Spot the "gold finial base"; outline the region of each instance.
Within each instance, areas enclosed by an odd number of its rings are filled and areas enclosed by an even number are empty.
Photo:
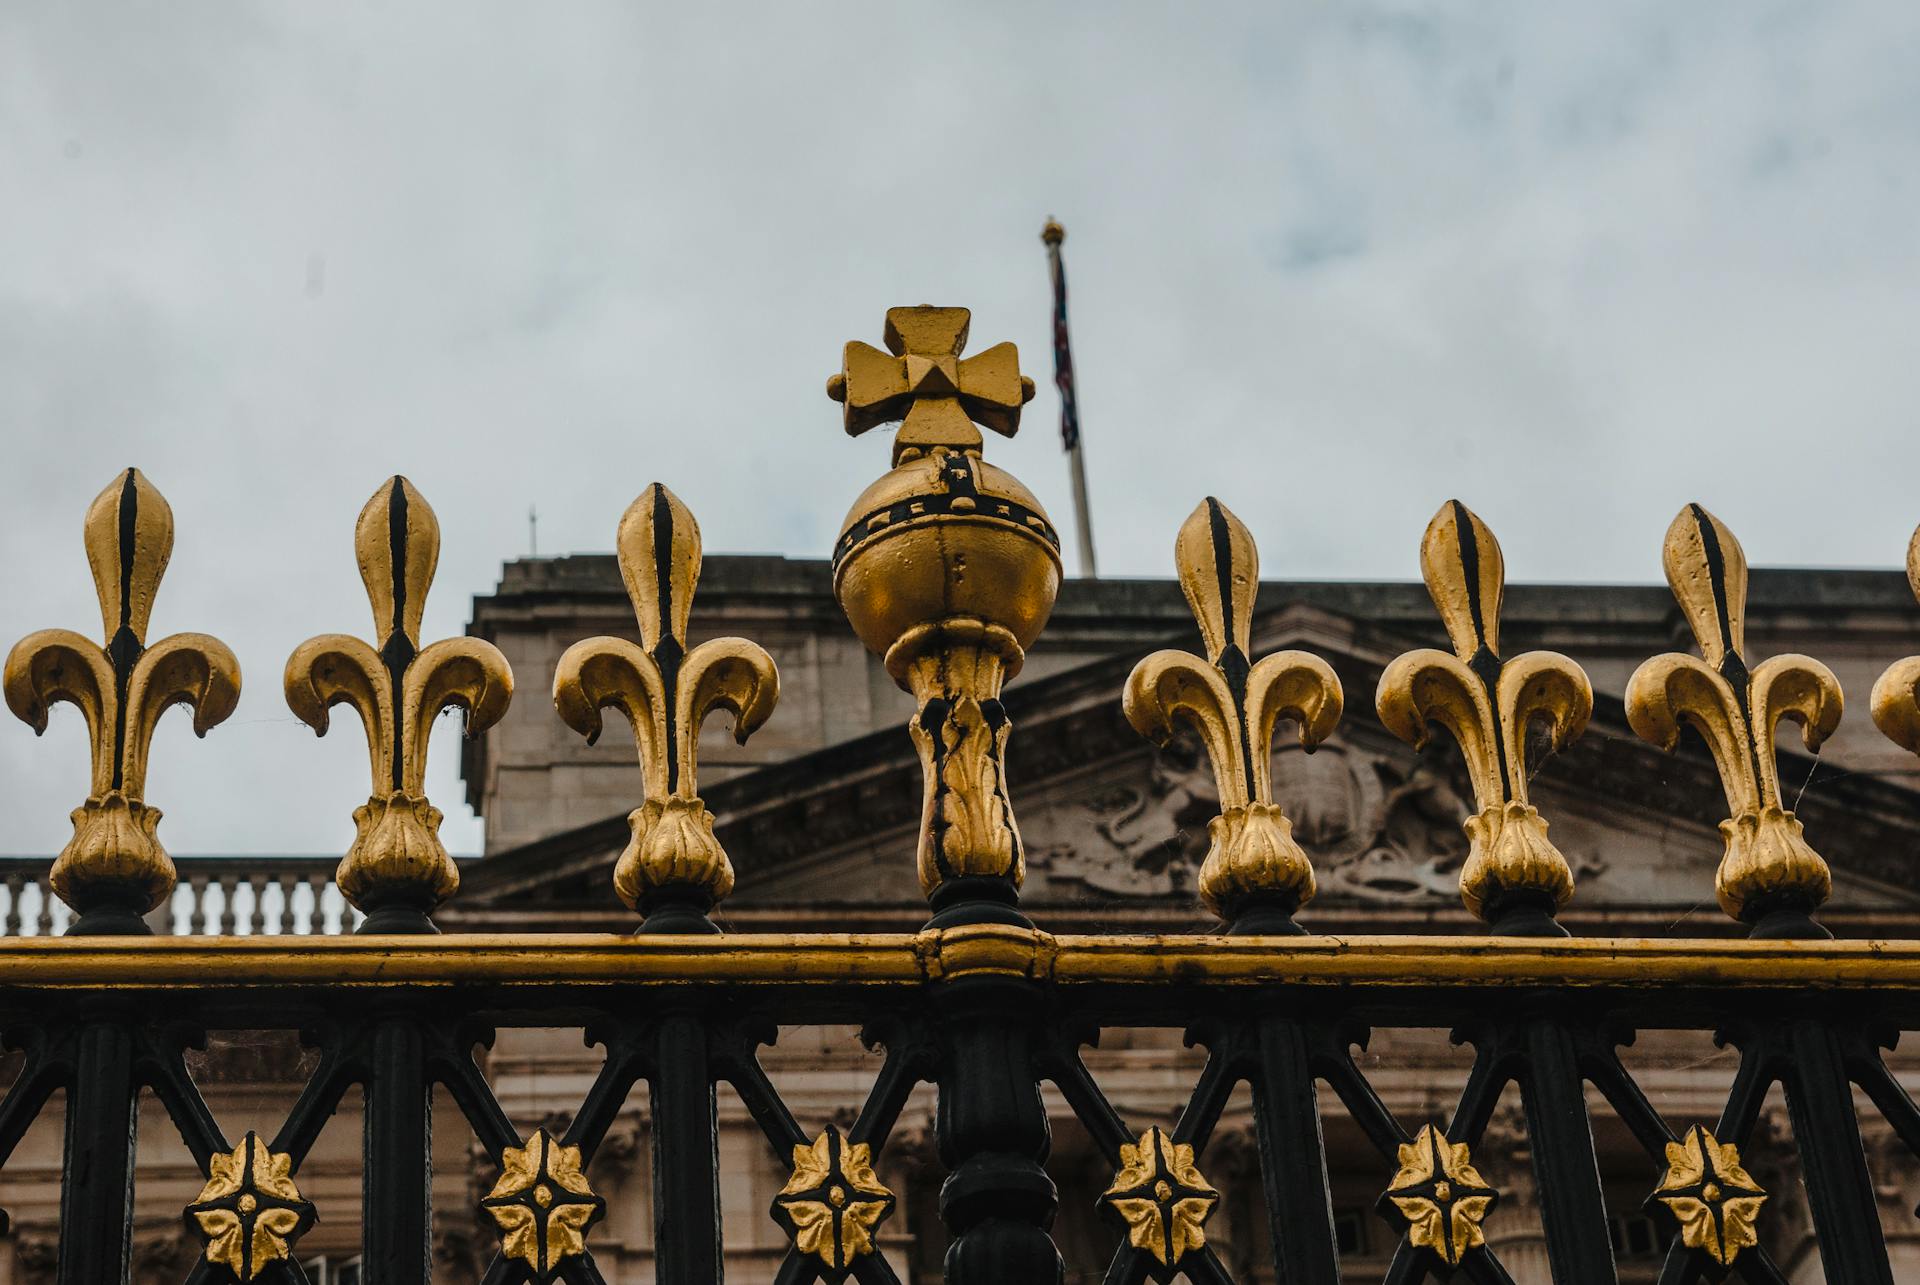
[[[649,799],[628,815],[632,837],[615,865],[614,877],[615,891],[630,908],[641,910],[662,890],[672,889],[712,906],[730,895],[735,881],[732,866],[714,832],[714,817],[699,798]]]
[[[1198,875],[1198,890],[1207,907],[1222,920],[1237,927],[1243,914],[1255,901],[1265,901],[1284,911],[1287,918],[1312,899],[1317,886],[1310,861],[1293,836],[1292,822],[1277,804],[1254,802],[1226,809],[1207,823],[1212,843]]]
[[[459,886],[459,872],[437,834],[444,815],[423,796],[398,792],[372,797],[352,813],[357,829],[355,840],[336,869],[335,882],[346,899],[373,919],[379,916],[381,931],[434,931],[425,914],[452,896]]]
[[[1831,875],[1828,865],[1804,838],[1802,825],[1792,812],[1773,805],[1721,821],[1719,828],[1726,846],[1716,877],[1718,903],[1729,916],[1755,926],[1755,935],[1830,936],[1807,917],[1831,895]],[[1758,926],[1770,922],[1773,926],[1763,935]]]
[[[1487,808],[1462,823],[1471,845],[1461,872],[1462,899],[1469,912],[1490,923],[1499,920],[1520,901],[1539,908],[1549,919],[1571,901],[1575,887],[1569,862],[1548,837],[1548,823],[1531,804],[1514,801]]]
[[[118,790],[90,797],[70,814],[75,832],[56,859],[48,878],[55,896],[83,913],[72,930],[83,935],[98,928],[87,920],[97,906],[116,921],[142,916],[160,907],[171,894],[177,879],[175,867],[156,835],[163,812]]]

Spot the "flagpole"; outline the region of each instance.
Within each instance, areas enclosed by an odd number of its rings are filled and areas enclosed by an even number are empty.
[[[1062,433],[1069,459],[1080,571],[1083,578],[1098,578],[1083,448],[1077,413],[1077,400],[1067,330],[1065,280],[1060,247],[1065,235],[1063,226],[1050,218],[1042,230],[1042,240],[1047,246],[1055,300],[1055,338],[1056,382],[1062,398]]]

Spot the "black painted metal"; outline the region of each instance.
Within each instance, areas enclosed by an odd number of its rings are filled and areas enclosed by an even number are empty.
[[[936,1123],[940,1158],[949,1173],[940,1195],[940,1211],[952,1237],[946,1257],[946,1279],[953,1285],[1045,1285],[1062,1281],[1064,1265],[1048,1233],[1059,1195],[1044,1166],[1051,1144],[1050,1127],[1035,1075],[1036,1016],[1044,1012],[1043,995],[1025,982],[994,977],[972,977],[942,983],[931,1001],[944,1035]]]
[[[431,1269],[431,1096],[426,1064],[427,1028],[418,1014],[400,1013],[379,1018],[368,1039],[365,1091],[362,1276],[366,1285],[429,1285]]]
[[[654,1028],[650,1074],[654,1185],[655,1271],[659,1285],[714,1285],[722,1279],[721,1231],[718,1181],[716,1096],[708,1052],[708,1031],[696,1011],[687,1010],[663,1017]]]
[[[1920,1110],[1880,1059],[1902,1025],[1920,1025],[1920,1012],[1892,1014],[1870,1005],[1626,988],[1601,1000],[1548,991],[1522,1001],[1465,987],[1413,1001],[1386,991],[1330,997],[1211,989],[1204,979],[1123,986],[1088,1009],[1067,1011],[1053,987],[1014,975],[972,975],[906,991],[828,985],[753,1001],[714,983],[604,1006],[494,1012],[483,994],[444,993],[431,1004],[366,1006],[349,994],[267,998],[216,979],[184,999],[137,1010],[107,995],[65,1001],[55,1019],[15,995],[0,996],[0,1023],[26,1060],[0,1107],[0,1164],[57,1090],[68,1094],[59,1285],[128,1280],[136,1102],[150,1087],[203,1172],[231,1143],[185,1067],[204,1026],[300,1028],[319,1062],[269,1147],[299,1166],[351,1087],[366,1096],[364,1262],[369,1285],[424,1285],[431,1275],[431,1088],[442,1084],[495,1162],[526,1139],[500,1105],[475,1054],[499,1023],[583,1026],[605,1053],[600,1074],[561,1139],[590,1162],[639,1081],[650,1087],[658,1280],[667,1285],[720,1281],[722,1262],[715,1084],[732,1084],[783,1166],[818,1130],[794,1118],[758,1060],[782,1023],[869,1021],[864,1037],[887,1055],[846,1137],[881,1154],[915,1085],[936,1083],[947,1276],[954,1285],[1060,1281],[1063,1266],[1049,1234],[1059,1195],[1046,1169],[1050,1142],[1042,1082],[1055,1084],[1111,1164],[1140,1134],[1108,1100],[1079,1053],[1107,1027],[1184,1025],[1209,1055],[1170,1136],[1194,1149],[1204,1174],[1214,1130],[1236,1085],[1250,1086],[1276,1278],[1311,1283],[1339,1281],[1318,1086],[1323,1080],[1382,1160],[1382,1185],[1420,1122],[1396,1120],[1353,1058],[1373,1026],[1428,1027],[1452,1021],[1478,1054],[1444,1133],[1477,1149],[1504,1094],[1518,1088],[1556,1285],[1598,1285],[1615,1279],[1585,1089],[1592,1084],[1648,1157],[1651,1192],[1684,1125],[1663,1119],[1618,1058],[1629,1025],[1696,1026],[1717,1018],[1742,1056],[1714,1133],[1743,1149],[1753,1140],[1769,1090],[1782,1087],[1827,1280],[1879,1285],[1892,1279],[1854,1101],[1856,1085],[1908,1149],[1920,1154]],[[1232,1275],[1210,1246],[1163,1265],[1116,1234],[1108,1282],[1185,1279],[1219,1285]],[[1385,1279],[1399,1283],[1451,1277],[1496,1285],[1510,1278],[1491,1250],[1472,1249],[1456,1269],[1402,1240]],[[794,1250],[777,1270],[779,1282],[898,1281],[883,1253],[833,1269]],[[1665,1285],[1723,1278],[1725,1271],[1675,1239],[1660,1278]],[[1784,1282],[1782,1270],[1762,1248],[1743,1254],[1732,1274],[1749,1281]],[[950,914],[995,919],[1018,905],[1000,898],[950,903]],[[503,1285],[534,1279],[520,1262],[495,1257],[484,1279]],[[555,1274],[572,1285],[601,1280],[590,1256],[563,1262]],[[297,1268],[273,1267],[260,1279],[301,1281]],[[224,1271],[199,1265],[192,1282],[223,1282]]]
[[[125,1020],[86,1021],[73,1035],[73,1076],[68,1088],[58,1276],[59,1285],[94,1285],[126,1279],[130,1263],[134,1157],[138,1102],[134,1066],[135,1043],[132,1025]]]

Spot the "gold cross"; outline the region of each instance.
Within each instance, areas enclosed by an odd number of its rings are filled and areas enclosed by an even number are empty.
[[[977,453],[983,444],[976,423],[1009,437],[1017,431],[1021,408],[1034,394],[1034,382],[1019,372],[1016,345],[1004,342],[968,358],[959,357],[967,339],[971,314],[967,308],[926,306],[890,308],[884,330],[887,353],[857,340],[844,346],[843,372],[828,379],[828,396],[844,404],[844,425],[854,437],[882,424],[903,421],[894,445],[893,461],[896,465],[937,445]]]

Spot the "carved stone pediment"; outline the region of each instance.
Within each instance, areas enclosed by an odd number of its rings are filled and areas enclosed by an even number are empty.
[[[1425,751],[1372,750],[1351,742],[1334,741],[1309,754],[1296,743],[1277,747],[1271,757],[1275,800],[1293,822],[1294,836],[1313,861],[1320,898],[1385,903],[1425,900],[1450,904],[1459,897],[1458,872],[1469,847],[1460,825],[1472,812],[1471,797],[1457,753],[1437,741]],[[1067,896],[1074,888],[1124,898],[1192,897],[1196,874],[1210,843],[1206,825],[1220,808],[1211,773],[1198,742],[1183,737],[1161,753],[1147,755],[1117,780],[1109,778],[1067,807],[1054,806],[1029,825],[1029,867],[1044,874],[1050,892]],[[1574,855],[1577,877],[1598,874],[1605,864],[1591,854]]]

